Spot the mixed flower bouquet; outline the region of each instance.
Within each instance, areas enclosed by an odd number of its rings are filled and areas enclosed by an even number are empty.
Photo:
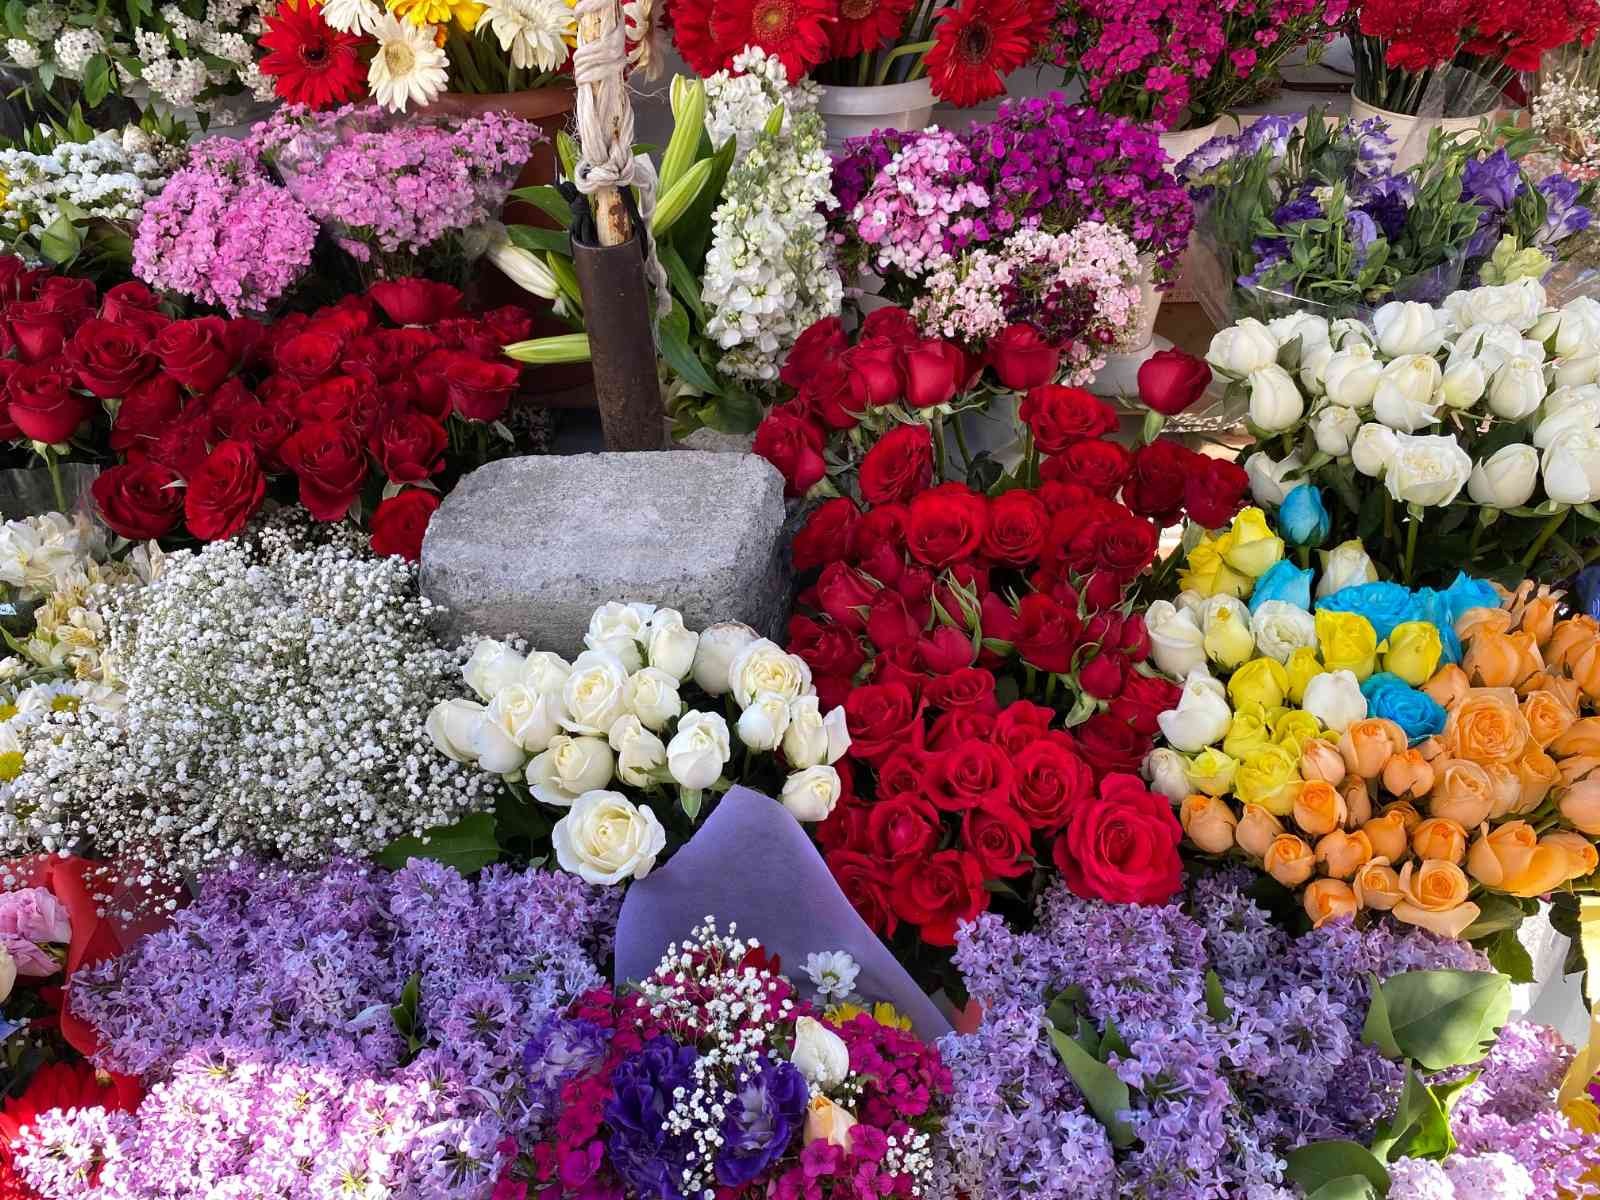
[[[1068,82],[1076,82],[1098,110],[1173,130],[1202,127],[1257,98],[1275,83],[1279,66],[1291,53],[1304,49],[1313,59],[1340,29],[1349,5],[1346,0],[1269,0],[1219,6],[1185,0],[1170,4],[1152,4],[1142,0],[1055,0],[1047,41],[1038,54],[1040,62],[1062,68]]]
[[[1384,571],[1408,581],[1468,563],[1509,585],[1542,561],[1559,564],[1551,579],[1578,568],[1591,553],[1600,497],[1600,398],[1590,377],[1597,305],[1585,296],[1553,309],[1537,280],[1452,292],[1440,307],[1392,300],[1363,323],[1299,313],[1264,324],[1248,318],[1216,335],[1207,357],[1235,393],[1249,392],[1249,420],[1260,446],[1244,462],[1258,503],[1277,509],[1297,482],[1312,482],[1338,499],[1323,516],[1336,540],[1360,536]]]

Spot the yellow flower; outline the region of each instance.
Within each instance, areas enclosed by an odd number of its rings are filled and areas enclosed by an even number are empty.
[[[1419,687],[1433,676],[1442,655],[1442,643],[1438,629],[1433,623],[1425,621],[1411,621],[1395,625],[1387,641],[1387,650],[1384,656],[1384,669],[1398,676],[1412,686]]]
[[[1377,641],[1375,629],[1367,618],[1359,614],[1322,610],[1315,613],[1315,627],[1323,664],[1326,671],[1350,670],[1359,681],[1368,678],[1376,669]]]
[[[1302,755],[1306,743],[1316,739],[1323,731],[1314,714],[1299,710],[1291,710],[1273,723],[1273,740],[1277,744],[1293,750],[1297,756]]]
[[[1274,816],[1286,816],[1293,810],[1297,784],[1301,781],[1298,772],[1298,753],[1283,746],[1268,745],[1243,760],[1235,777],[1235,791],[1242,803],[1259,805]]]
[[[846,1002],[835,1005],[822,1014],[834,1025],[842,1025],[847,1021],[852,1021],[861,1016],[869,1016],[880,1025],[909,1032],[911,1028],[911,1017],[901,1017],[899,1010],[886,1000],[873,1005],[871,1013],[857,1004]]]
[[[1242,602],[1228,596],[1208,601],[1203,618],[1203,645],[1208,658],[1227,669],[1237,668],[1246,662],[1256,649],[1249,621],[1249,612]]]
[[[473,30],[486,7],[475,0],[386,0],[389,11],[419,27],[425,25],[447,25],[453,20],[469,33]]]
[[[1255,506],[1241,511],[1234,519],[1230,533],[1233,543],[1223,554],[1227,565],[1252,580],[1257,579],[1283,557],[1284,545],[1282,538],[1273,532],[1263,511]]]
[[[1243,760],[1273,744],[1268,721],[1262,709],[1254,706],[1234,713],[1222,745],[1224,753],[1237,760]]]
[[[1221,594],[1226,594],[1241,598],[1248,595],[1252,587],[1251,581],[1228,567],[1223,558],[1222,541],[1207,536],[1188,552],[1184,569],[1180,571],[1180,587],[1186,591],[1193,591],[1205,597]]]
[[[1226,753],[1215,748],[1207,748],[1186,764],[1185,774],[1188,784],[1197,791],[1213,797],[1221,797],[1231,789],[1238,765],[1237,761]]]
[[[1283,665],[1269,657],[1260,657],[1247,662],[1237,669],[1228,684],[1229,695],[1236,709],[1247,703],[1258,703],[1269,709],[1282,705],[1289,686],[1289,677]]]
[[[21,751],[7,751],[0,754],[0,781],[10,782],[20,774],[24,766],[24,757]]]
[[[1287,697],[1290,702],[1299,704],[1303,701],[1306,688],[1311,679],[1325,670],[1318,659],[1316,651],[1309,647],[1299,647],[1291,653],[1285,665],[1289,681]]]

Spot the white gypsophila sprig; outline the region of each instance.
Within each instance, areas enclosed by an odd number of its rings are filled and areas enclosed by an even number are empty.
[[[428,705],[449,691],[457,660],[438,647],[426,626],[431,606],[416,595],[414,569],[397,559],[372,559],[340,544],[300,549],[284,528],[267,525],[251,542],[241,539],[168,556],[156,581],[113,602],[107,617],[109,648],[126,694],[121,714],[89,711],[50,713],[48,745],[29,761],[0,803],[0,855],[89,844],[101,855],[133,862],[163,879],[202,871],[248,854],[315,863],[335,854],[371,854],[399,836],[423,834],[489,802],[491,782],[432,752],[423,729]]]

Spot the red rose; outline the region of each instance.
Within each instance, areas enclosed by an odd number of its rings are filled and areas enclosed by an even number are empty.
[[[58,444],[67,442],[90,415],[92,406],[89,400],[71,389],[63,377],[42,367],[27,367],[13,373],[8,386],[10,419],[24,437],[41,443]]]
[[[502,346],[526,340],[532,336],[535,324],[532,313],[515,304],[499,306],[482,314],[481,321],[487,333],[495,345]]]
[[[236,340],[230,336],[228,324],[217,316],[171,322],[157,334],[153,344],[154,351],[161,364],[178,383],[194,392],[202,393],[212,391],[231,373],[239,361]]]
[[[879,589],[859,572],[840,561],[825,566],[816,586],[817,605],[835,622],[847,630],[859,633],[865,629],[865,610]]]
[[[876,797],[878,802],[907,796],[925,799],[933,781],[937,777],[941,754],[919,746],[906,746],[896,750],[877,767]]]
[[[1158,730],[1158,714],[1176,707],[1182,690],[1179,685],[1162,678],[1130,672],[1122,691],[1109,707],[1108,712],[1117,719],[1126,722],[1140,734],[1150,737]]]
[[[1099,795],[1082,802],[1054,847],[1053,859],[1068,887],[1079,896],[1116,903],[1160,904],[1170,899],[1182,885],[1182,866],[1177,849],[1183,834],[1168,799],[1150,793],[1136,776],[1111,774],[1102,783]]]
[[[1080,754],[1097,773],[1116,771],[1136,771],[1140,767],[1150,748],[1150,737],[1141,733],[1109,712],[1096,713],[1074,731]]]
[[[927,744],[932,748],[941,752],[948,751],[972,741],[992,742],[996,720],[994,712],[976,708],[958,708],[944,711],[927,730]]]
[[[1151,522],[1134,517],[1123,510],[1119,516],[1097,522],[1080,531],[1073,539],[1070,556],[1074,566],[1084,571],[1091,568],[1104,571],[1119,580],[1131,582],[1154,560],[1159,542],[1159,533]]]
[[[907,549],[913,558],[933,568],[942,568],[974,554],[980,546],[988,528],[988,502],[984,496],[961,483],[951,481],[917,494],[910,504],[905,529]]]
[[[933,946],[954,946],[956,927],[960,922],[973,920],[989,906],[982,865],[976,857],[956,850],[945,850],[921,860],[908,860],[897,867],[893,876],[893,898],[895,910],[902,919],[919,926],[922,940]]]
[[[913,408],[923,409],[946,403],[955,398],[966,373],[966,358],[958,346],[936,339],[928,339],[909,348],[904,351],[905,389],[906,399]]]
[[[815,676],[852,676],[866,659],[855,636],[840,625],[829,623],[825,624],[802,615],[791,617],[787,650],[803,659],[812,669]]]
[[[95,283],[88,278],[64,275],[49,275],[41,281],[37,294],[37,301],[51,310],[68,314],[76,320],[82,315],[92,311],[96,305],[98,292]]]
[[[294,430],[289,417],[280,410],[257,401],[251,401],[234,407],[225,418],[223,429],[228,438],[244,441],[251,445],[264,468],[271,471],[282,470],[279,448]]]
[[[908,310],[901,307],[887,306],[875,310],[865,316],[859,332],[861,340],[883,339],[903,349],[908,348],[922,339],[915,321]]]
[[[810,378],[798,397],[796,405],[832,430],[848,430],[857,426],[869,403],[863,383],[858,376],[847,370],[841,361],[836,360],[820,367]]]
[[[474,355],[457,351],[439,351],[429,356],[428,361],[439,367],[452,407],[457,414],[467,420],[489,422],[499,420],[504,414],[521,379],[521,368],[508,362],[486,361]]]
[[[1126,678],[1127,662],[1121,655],[1102,651],[1080,666],[1077,675],[1080,688],[1089,696],[1101,700],[1110,700],[1118,694]]]
[[[1081,624],[1076,613],[1049,595],[1035,593],[1023,596],[1018,605],[1019,628],[1014,639],[1017,651],[1027,663],[1042,671],[1063,674],[1070,672],[1073,655],[1079,643]]]
[[[1011,803],[1014,784],[1013,768],[1009,757],[998,747],[985,741],[969,740],[955,746],[944,754],[930,797],[937,806],[947,811],[958,812],[980,806],[1005,807]]]
[[[868,640],[881,651],[890,651],[902,647],[910,647],[918,638],[922,631],[922,624],[913,617],[903,596],[889,589],[880,589],[873,597],[866,614],[866,632]]]
[[[373,552],[381,556],[399,556],[411,561],[419,560],[425,533],[432,516],[441,504],[438,494],[414,487],[380,502],[371,518],[372,539],[371,544]]]
[[[21,361],[28,364],[44,363],[54,359],[62,352],[73,322],[73,315],[50,308],[45,301],[27,301],[11,304],[5,312],[7,328]]]
[[[243,441],[223,441],[189,478],[184,501],[185,514],[189,531],[202,541],[213,541],[231,537],[240,531],[259,506],[264,496],[265,480],[252,447]]]
[[[882,406],[897,402],[904,393],[903,353],[898,345],[886,338],[869,338],[861,341],[843,357],[843,362],[848,370],[860,378],[869,405]]]
[[[988,359],[1001,383],[1008,389],[1022,391],[1048,384],[1054,379],[1060,363],[1061,351],[1043,338],[1033,326],[1025,323],[1017,323],[1008,326],[992,339],[988,348]]]
[[[852,500],[840,497],[826,501],[812,512],[794,538],[791,547],[792,566],[798,572],[842,560],[848,547],[850,534],[861,514]]]
[[[847,725],[852,741],[850,753],[857,760],[876,765],[903,745],[920,745],[920,715],[910,688],[901,683],[866,684],[853,690],[844,704]]]
[[[1036,490],[1037,496],[1053,516],[1065,512],[1069,512],[1084,506],[1093,504],[1099,497],[1087,487],[1077,483],[1054,480],[1050,480],[1042,483]],[[1059,459],[1046,460],[1043,466],[1047,468]]]
[[[886,548],[900,554],[903,550],[905,520],[908,510],[904,504],[887,504],[877,506],[866,512],[852,531],[850,549],[850,555],[857,560],[867,557],[880,548]]]
[[[99,319],[91,319],[79,327],[67,352],[77,378],[84,388],[100,398],[114,398],[122,396],[156,369],[156,361],[150,352],[148,335],[135,329]]]
[[[826,856],[842,850],[865,852],[872,850],[867,835],[868,807],[855,799],[847,782],[851,775],[846,761],[839,764],[842,787],[840,800],[828,818],[813,827],[816,838]]]
[[[397,483],[419,483],[443,469],[448,436],[444,427],[433,419],[419,413],[400,413],[386,420],[376,432],[374,451],[381,467],[390,480]]]
[[[405,375],[419,362],[442,346],[442,341],[433,333],[420,328],[381,329],[369,336],[355,339],[345,349],[345,362],[359,362],[373,370],[381,381],[392,382]]]
[[[1033,870],[1032,853],[1032,836],[1028,824],[1012,809],[977,808],[968,811],[963,815],[962,838],[963,847],[977,859],[986,878],[1013,878],[1028,874]]]
[[[815,372],[824,365],[836,361],[848,349],[848,340],[839,317],[828,317],[815,322],[798,337],[790,350],[779,375],[781,382],[797,390],[803,388]]]
[[[1139,367],[1137,377],[1140,399],[1147,407],[1168,417],[1184,411],[1204,395],[1212,381],[1212,369],[1204,360],[1179,349],[1170,348],[1157,351]]]
[[[101,298],[99,314],[102,319],[114,322],[136,324],[142,328],[151,329],[140,323],[150,315],[160,313],[161,297],[140,281],[128,281],[109,288]],[[164,316],[161,323],[167,323]]]
[[[1109,571],[1099,570],[1090,577],[1082,592],[1082,600],[1085,607],[1092,611],[1102,611],[1121,604],[1125,598],[1123,594],[1126,584],[1121,577]]]
[[[1012,490],[994,498],[989,505],[989,522],[982,546],[983,553],[989,558],[1006,565],[1022,566],[1037,560],[1043,550],[1050,523],[1049,513],[1036,495],[1024,490]]]
[[[1118,430],[1117,414],[1111,407],[1083,389],[1054,385],[1044,385],[1030,390],[1019,407],[1018,416],[1030,430],[1037,446],[1045,454],[1059,454],[1078,441],[1097,438]]]
[[[925,701],[932,707],[940,709],[974,709],[993,713],[998,707],[995,696],[996,680],[992,673],[982,668],[965,667],[931,680],[924,691]]]
[[[919,666],[930,675],[943,676],[959,671],[971,665],[973,658],[972,640],[969,634],[953,626],[940,624],[919,639],[916,648],[916,659]]]
[[[167,427],[158,437],[131,450],[130,455],[139,454],[148,459],[165,465],[187,479],[210,454],[216,431],[208,415],[201,411]]]
[[[139,542],[160,537],[171,531],[183,515],[185,489],[178,487],[178,476],[165,467],[152,462],[109,467],[97,476],[91,486],[91,492],[104,523],[121,537]]]
[[[49,268],[30,268],[25,260],[12,254],[0,254],[0,303],[12,303],[32,298],[36,293],[40,282],[49,276]]]
[[[1162,527],[1174,523],[1182,513],[1187,478],[1199,465],[1194,461],[1201,456],[1173,441],[1159,439],[1136,449],[1133,458],[1132,469],[1122,491],[1123,502],[1137,515],[1153,519]]]
[[[898,794],[886,798],[882,797],[868,809],[867,834],[870,844],[886,863],[893,864],[910,859],[921,860],[937,851],[943,830],[942,818],[938,810],[926,799],[916,794]]]
[[[849,850],[841,850],[828,854],[826,861],[835,881],[858,914],[874,932],[885,938],[891,937],[898,927],[898,918],[891,900],[891,886],[882,862],[877,857]],[[837,819],[838,809],[830,821]]]
[[[993,740],[1012,756],[1017,756],[1026,747],[1045,736],[1056,717],[1052,709],[1027,701],[1015,701],[999,713],[995,721]]]
[[[859,471],[859,484],[863,498],[873,505],[909,500],[917,493],[928,488],[932,478],[933,452],[931,430],[923,424],[896,425],[863,456]]]
[[[406,326],[431,324],[458,315],[462,298],[461,292],[452,286],[419,278],[405,278],[372,284],[367,294],[395,324]]]
[[[1190,518],[1207,529],[1216,529],[1228,524],[1243,504],[1249,489],[1249,477],[1243,468],[1232,461],[1196,454],[1185,479],[1184,505]]]
[[[786,480],[786,496],[801,497],[827,474],[823,454],[824,438],[821,430],[788,406],[780,406],[771,410],[759,425],[754,438],[753,451],[773,464]]]
[[[280,450],[283,461],[298,478],[301,502],[317,521],[336,521],[344,517],[359,493],[367,473],[367,460],[358,432],[349,426],[325,422],[314,422],[303,427],[284,442]]]
[[[1119,444],[1108,440],[1095,439],[1078,442],[1068,447],[1064,453],[1045,462],[1046,476],[1081,485],[1104,497],[1114,497],[1131,471],[1132,453]]]
[[[995,641],[1013,645],[1022,632],[1022,622],[1016,611],[998,594],[991,592],[982,598],[980,613],[981,628],[984,641]]]
[[[327,331],[307,330],[278,343],[273,354],[273,363],[278,371],[303,384],[309,384],[325,378],[338,367],[344,348],[343,339]]]
[[[1076,808],[1094,793],[1094,776],[1088,765],[1074,752],[1041,732],[1015,754],[1014,765],[1016,781],[1015,808],[1030,827],[1050,834],[1065,826]]]
[[[295,400],[293,412],[298,422],[305,423],[323,421],[349,425],[363,434],[369,433],[378,420],[380,403],[370,380],[348,375],[338,375],[320,381],[306,388]]]

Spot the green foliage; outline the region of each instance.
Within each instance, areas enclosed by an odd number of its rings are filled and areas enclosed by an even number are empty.
[[[1444,970],[1402,972],[1380,983],[1373,975],[1372,1000],[1362,1038],[1393,1059],[1411,1059],[1432,1072],[1475,1063],[1482,1059],[1508,1017],[1511,1003],[1510,979],[1498,973]]]
[[[473,813],[453,825],[431,829],[421,837],[403,837],[392,842],[375,857],[379,864],[390,869],[402,869],[410,858],[428,859],[448,865],[464,875],[473,873],[496,861],[500,856],[494,817],[487,813]]]

